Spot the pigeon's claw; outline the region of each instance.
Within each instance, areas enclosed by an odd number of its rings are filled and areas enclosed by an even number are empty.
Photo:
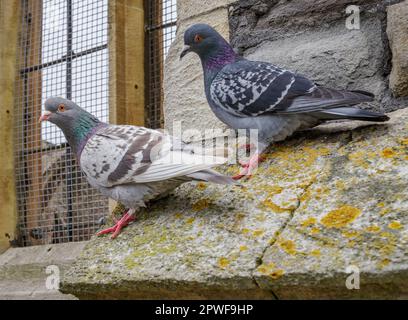
[[[123,228],[130,224],[131,222],[135,220],[134,212],[132,210],[128,210],[119,221],[117,221],[115,225],[109,228],[102,230],[97,233],[97,237],[105,234],[112,233],[111,239],[113,239],[117,237]]]
[[[244,177],[250,178],[256,170],[258,168],[258,164],[264,160],[264,158],[259,154],[255,154],[250,158],[248,162],[241,161],[239,162],[242,167],[242,169],[239,174],[236,175],[232,177],[232,179],[237,180],[238,180]]]

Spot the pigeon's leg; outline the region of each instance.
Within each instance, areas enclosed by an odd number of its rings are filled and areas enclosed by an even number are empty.
[[[248,162],[239,161],[242,167],[242,169],[239,174],[232,177],[234,180],[238,180],[244,177],[244,176],[248,177],[248,178],[252,176],[253,172],[257,169],[259,163],[263,161],[265,159],[264,158],[261,154],[255,153],[249,160]]]
[[[134,209],[129,209],[116,224],[112,227],[102,230],[97,233],[98,236],[109,233],[113,233],[111,237],[111,239],[112,239],[116,238],[123,228],[136,219],[134,215],[135,211]]]

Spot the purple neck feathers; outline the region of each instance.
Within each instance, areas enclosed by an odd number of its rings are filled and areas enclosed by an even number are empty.
[[[203,66],[206,71],[210,71],[218,70],[222,68],[226,65],[234,62],[237,60],[238,56],[229,44],[225,42],[224,42],[220,45],[219,49],[214,54],[206,56],[203,60]]]

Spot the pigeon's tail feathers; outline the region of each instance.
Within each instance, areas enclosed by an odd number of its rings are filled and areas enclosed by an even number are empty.
[[[361,103],[373,101],[374,95],[368,92],[359,90],[351,91],[331,89],[322,86],[318,86],[309,94],[295,97],[289,107],[283,110],[277,111],[280,113],[302,113],[318,111],[328,109],[343,107],[349,107]]]
[[[344,119],[357,120],[377,122],[384,122],[389,120],[388,116],[382,113],[375,112],[367,110],[360,109],[352,107],[341,107],[337,108],[329,109],[314,113],[319,119],[324,120],[331,120]]]
[[[208,170],[202,170],[188,175],[188,178],[189,177],[195,180],[202,181],[210,182],[218,184],[228,185],[232,184],[236,185],[237,183],[235,180],[230,177],[217,172],[216,171],[211,169],[206,169]]]

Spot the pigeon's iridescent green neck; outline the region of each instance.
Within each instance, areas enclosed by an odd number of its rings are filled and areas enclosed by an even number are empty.
[[[97,118],[92,115],[88,113],[84,113],[79,117],[69,123],[65,128],[61,128],[69,144],[78,158],[79,158],[83,148],[90,137],[92,137],[98,129],[107,125],[106,123],[100,122]]]

